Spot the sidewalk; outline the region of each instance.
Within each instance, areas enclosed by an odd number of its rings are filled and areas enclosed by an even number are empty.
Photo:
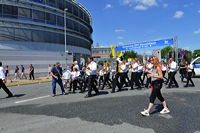
[[[46,82],[50,82],[51,80],[51,76],[50,78],[44,77],[39,77],[34,80],[29,80],[25,79],[21,80],[15,80],[11,82],[9,81],[5,84],[9,87],[14,86],[24,85],[31,84],[38,84]]]

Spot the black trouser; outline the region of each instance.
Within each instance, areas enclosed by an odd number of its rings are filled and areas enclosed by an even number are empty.
[[[99,88],[101,85],[104,81],[104,77],[102,76],[100,76],[98,83],[99,81]]]
[[[110,77],[110,73],[106,73],[108,74],[104,74],[104,79],[102,88],[103,90],[106,84],[107,83],[111,89],[111,81],[109,77]]]
[[[86,88],[88,85],[88,77],[86,77],[82,79],[81,90],[81,92],[85,92]]]
[[[29,77],[30,81],[32,78],[34,81],[35,77],[34,79],[34,73],[32,72],[30,74],[29,72]]]
[[[142,82],[143,85],[144,83],[145,77],[147,77],[147,72],[144,72]]]
[[[166,85],[169,81],[171,76],[171,72],[168,72],[168,77],[166,83]]]
[[[170,88],[173,82],[176,86],[176,87],[180,87],[179,86],[175,78],[176,72],[169,72],[171,73],[170,76],[170,81],[168,87]]]
[[[191,82],[194,87],[194,84],[192,80],[192,72],[188,72],[187,79],[186,87],[187,86],[189,85],[189,80]]]
[[[121,86],[119,82],[120,74],[121,73],[117,73],[115,74],[117,75],[113,76],[112,85],[112,92],[115,92],[116,85],[118,87],[118,91],[121,91]]]
[[[134,82],[135,84],[136,85],[140,88],[139,77],[139,73],[137,72],[132,72],[131,75],[131,80],[130,85],[131,83],[131,89],[135,89],[133,88]]]
[[[2,78],[1,80],[0,78],[0,90],[2,88],[7,94],[9,96],[13,96],[13,95],[3,82]]]
[[[154,103],[154,102],[156,98],[156,97],[162,102],[164,102],[165,101],[163,97],[162,96],[161,92],[162,84],[162,80],[155,80],[157,81],[153,81],[151,85],[153,86],[153,89],[150,96],[150,103]]]
[[[185,72],[181,72],[181,79],[182,83],[185,77],[187,80],[187,73]]]
[[[143,72],[138,72],[139,76],[139,80],[141,85],[143,85],[143,83],[142,76]]]
[[[149,87],[149,84],[151,84],[151,77],[147,77],[147,83],[146,81],[145,87]]]
[[[125,78],[125,85],[128,86],[129,86],[130,82],[128,75],[128,71],[127,71],[124,78]],[[129,82],[126,82],[126,78],[127,80]]]
[[[164,80],[165,78],[167,82],[168,79],[165,77],[166,71],[162,71],[163,76]]]
[[[96,75],[90,75],[88,78],[88,96],[92,96],[91,95],[93,89],[96,93],[97,95],[99,93],[98,89],[96,87]]]
[[[125,76],[126,78],[126,72],[122,72],[124,73],[119,73],[120,75],[120,83],[121,89],[125,83],[126,86]]]

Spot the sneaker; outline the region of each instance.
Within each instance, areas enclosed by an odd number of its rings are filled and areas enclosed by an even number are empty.
[[[165,114],[170,113],[170,110],[167,108],[163,108],[161,112],[160,110],[160,114]]]
[[[150,115],[148,111],[147,113],[147,110],[144,109],[144,111],[140,112],[143,116],[149,116]]]
[[[54,97],[57,95],[55,94],[50,95],[53,97]]]

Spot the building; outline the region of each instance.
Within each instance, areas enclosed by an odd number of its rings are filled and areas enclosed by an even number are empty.
[[[91,14],[81,4],[74,0],[0,0],[0,60],[5,64],[10,65],[12,69],[16,65],[27,65],[31,63],[37,67],[39,72],[46,72],[48,64],[53,64],[59,60],[62,64],[66,64],[65,50],[64,21],[64,11],[67,7],[66,16],[66,37],[67,43],[66,48],[68,52],[72,54],[75,60],[79,60],[81,57],[85,57],[91,54],[91,46],[93,42],[91,35],[93,31],[91,24],[92,24]]]
[[[111,47],[103,47],[97,46],[99,47],[92,47],[92,56],[93,56],[95,61],[104,61],[109,59],[111,54]]]

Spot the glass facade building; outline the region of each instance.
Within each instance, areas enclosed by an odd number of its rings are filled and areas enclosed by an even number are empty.
[[[67,43],[68,47],[70,46],[79,47],[85,50],[74,50],[69,48],[68,52],[86,54],[90,54],[91,46],[93,42],[91,36],[93,31],[91,25],[91,17],[88,11],[80,4],[73,0],[0,0],[0,36],[1,46],[5,41],[6,48],[11,47],[12,50],[13,46],[8,44],[14,42],[15,42],[15,45],[20,41],[19,47],[25,48],[35,50],[41,49],[40,50],[54,51],[53,47],[44,46],[49,44],[61,45],[60,47],[60,51],[63,51],[64,45],[64,9],[67,8],[67,16],[66,20],[67,30]],[[33,44],[31,46],[27,45],[27,41],[28,42]],[[38,49],[37,43],[40,45]],[[17,46],[14,46],[16,50]],[[56,50],[59,50],[57,47]]]
[[[74,56],[78,58],[91,54],[91,46],[93,42],[91,35],[93,31],[92,26],[92,21],[90,13],[81,4],[74,0],[0,0],[0,51],[5,50],[18,52],[29,51],[37,51],[41,51],[56,52],[63,56],[65,47],[64,24],[64,9],[67,8],[66,15],[66,25],[67,35],[66,33],[67,46],[66,48],[69,53],[73,53]]]

